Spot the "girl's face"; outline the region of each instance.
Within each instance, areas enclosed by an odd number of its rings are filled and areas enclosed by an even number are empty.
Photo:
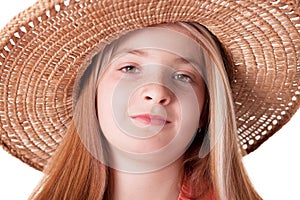
[[[104,135],[108,142],[110,148],[114,149],[134,155],[143,155],[143,159],[149,156],[149,161],[157,163],[158,168],[171,162],[179,158],[184,152],[189,145],[193,138],[199,125],[199,121],[204,102],[205,90],[205,84],[202,78],[201,72],[201,68],[204,62],[201,47],[186,34],[178,32],[178,28],[172,26],[168,29],[159,27],[153,28],[148,28],[130,33],[120,39],[115,43],[115,47],[110,62],[106,68],[100,79],[97,91],[97,110],[99,118],[99,122]]]

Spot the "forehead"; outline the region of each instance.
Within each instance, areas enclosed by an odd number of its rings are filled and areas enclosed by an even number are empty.
[[[179,30],[178,26],[172,25],[162,25],[164,26],[149,27],[137,30],[130,32],[116,40],[113,45],[114,46],[114,50],[111,57],[115,57],[118,55],[130,52],[142,52],[148,50],[160,50],[171,53],[185,60],[192,61],[196,64],[200,66],[203,61],[203,50],[201,46],[188,33],[183,33],[183,30]]]

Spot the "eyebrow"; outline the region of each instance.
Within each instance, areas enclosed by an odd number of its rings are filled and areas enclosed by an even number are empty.
[[[198,62],[196,62],[191,58],[185,58],[178,56],[175,60],[176,63],[190,64],[194,66],[198,66],[199,67],[197,63]],[[131,54],[139,56],[147,57],[149,54],[148,52],[140,49],[131,49],[127,51],[124,52]]]
[[[180,63],[189,65],[193,66],[193,69],[196,69],[197,72],[201,67],[200,68],[201,64],[196,62],[194,59],[190,58],[187,58],[179,57],[175,59],[176,64],[177,63]]]
[[[187,64],[191,64],[192,62],[188,60],[190,59],[186,59],[182,57],[178,57],[178,59],[177,57],[175,61],[180,63]]]
[[[130,50],[126,53],[142,56],[145,57],[149,55],[148,52],[142,50],[136,49],[132,49],[134,50]],[[181,57],[178,56],[175,61],[180,63],[189,64],[193,63],[193,61],[189,61],[192,59],[188,59]]]
[[[127,53],[141,56],[145,57],[149,55],[148,52],[142,50],[136,49],[131,50],[127,51]]]

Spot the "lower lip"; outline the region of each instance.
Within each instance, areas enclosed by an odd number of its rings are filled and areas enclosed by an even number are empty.
[[[164,120],[157,119],[153,119],[146,117],[138,116],[140,117],[134,117],[133,119],[138,121],[139,122],[140,122],[147,125],[162,126],[167,124],[170,123]]]

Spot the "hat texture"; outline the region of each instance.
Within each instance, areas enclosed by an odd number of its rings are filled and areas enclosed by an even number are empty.
[[[67,1],[51,0],[42,0],[18,15],[7,24],[0,34],[0,144],[9,152],[34,168],[41,170],[45,165],[60,142],[72,118],[72,94],[75,80],[77,74],[96,51],[101,50],[100,43],[106,44],[121,35],[129,31],[156,24],[180,21],[189,22],[196,22],[205,26],[217,37],[231,56],[235,64],[228,75],[230,79],[238,129],[238,136],[241,146],[248,153],[252,152],[284,125],[297,110],[299,106],[300,82],[300,25],[299,8],[296,1],[272,0],[165,0],[107,0],[103,1],[89,0],[73,0]]]

